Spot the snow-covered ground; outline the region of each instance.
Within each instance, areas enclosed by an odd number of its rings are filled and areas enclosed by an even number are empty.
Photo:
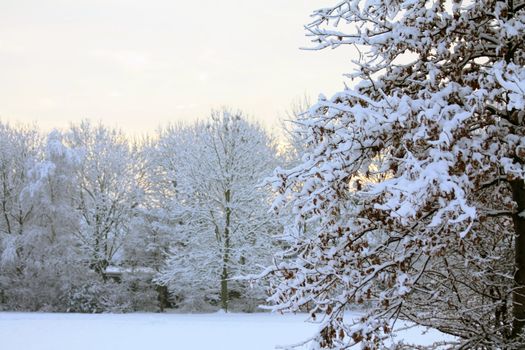
[[[306,315],[248,314],[128,314],[99,314],[93,315],[77,314],[13,313],[0,313],[0,342],[2,350],[144,350],[148,349],[191,350],[268,350],[275,349],[276,345],[289,345],[308,338],[315,330],[317,325],[304,322]],[[428,343],[444,337],[434,330],[422,335],[420,330],[413,329],[403,334],[407,341],[422,344]]]

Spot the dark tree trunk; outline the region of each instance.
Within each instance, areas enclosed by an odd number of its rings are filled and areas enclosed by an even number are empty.
[[[169,292],[167,286],[160,285],[156,285],[157,296],[158,300],[159,310],[160,312],[164,312],[166,308],[170,307],[171,306],[169,300]]]
[[[516,270],[514,275],[515,287],[513,294],[513,325],[512,336],[515,337],[521,333],[525,324],[525,215],[521,214],[525,212],[525,190],[523,180],[516,180],[511,183],[513,198],[517,205],[517,210],[513,217],[515,232],[515,266]]]
[[[221,277],[221,307],[224,311],[228,311],[229,293],[228,289],[229,267],[228,268],[230,257],[230,236],[231,214],[230,201],[231,203],[231,191],[227,190],[225,193],[226,211],[226,220],[224,232],[223,243],[223,267]]]

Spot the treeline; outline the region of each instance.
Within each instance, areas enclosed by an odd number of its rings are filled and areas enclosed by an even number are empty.
[[[5,310],[58,311],[66,312],[153,311],[170,307],[196,311],[217,309],[251,311],[265,298],[265,285],[250,285],[234,277],[256,272],[270,263],[275,244],[274,237],[282,225],[269,212],[273,194],[262,182],[283,161],[271,136],[259,126],[248,121],[241,113],[222,110],[213,113],[208,120],[188,125],[170,126],[159,130],[153,138],[132,142],[120,131],[86,121],[62,131],[53,131],[45,135],[35,128],[0,124],[0,308]]]

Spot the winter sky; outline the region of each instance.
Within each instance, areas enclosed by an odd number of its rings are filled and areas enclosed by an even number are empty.
[[[343,87],[343,73],[350,71],[350,55],[344,48],[319,52],[298,49],[310,45],[303,28],[313,10],[332,4],[331,0],[210,0],[192,1],[170,0],[0,0],[0,120],[15,122],[36,122],[44,129],[67,126],[69,122],[88,118],[121,128],[130,133],[150,132],[169,121],[188,120],[206,117],[210,109],[226,105],[242,109],[271,128],[296,99],[306,94],[315,99],[321,92],[329,95]]]

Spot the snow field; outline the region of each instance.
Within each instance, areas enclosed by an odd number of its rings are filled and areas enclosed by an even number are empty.
[[[294,344],[306,339],[314,333],[318,325],[304,322],[306,314],[289,315],[267,314],[226,314],[222,313],[208,314],[145,314],[141,313],[125,314],[60,314],[38,313],[0,313],[0,336],[2,350],[143,350],[147,349],[166,350],[270,350],[280,346]],[[413,329],[403,333],[403,337],[406,341],[427,344],[444,337],[437,332],[432,330],[425,334],[421,334],[422,329]]]

